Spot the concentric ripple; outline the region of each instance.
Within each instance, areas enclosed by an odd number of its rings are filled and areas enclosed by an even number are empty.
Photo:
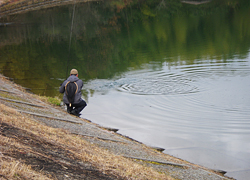
[[[134,72],[119,80],[119,85],[118,90],[135,94],[150,95],[185,94],[194,93],[198,92],[202,90],[199,84],[203,81],[207,81],[209,83],[208,79],[217,79],[221,77],[240,76],[245,76],[249,75],[250,68],[246,64],[246,62],[237,63],[237,67],[232,63],[209,63],[190,65],[185,65],[174,67],[170,70],[168,66],[163,66],[161,70],[155,71],[150,71],[145,72],[145,70],[141,72],[140,71]]]
[[[130,83],[125,83],[118,88],[118,90],[131,93],[145,95],[153,95],[174,94],[185,94],[197,92],[197,87],[192,84],[192,79],[187,78],[181,75],[176,75],[170,74],[167,72],[161,71],[163,72],[155,73],[151,73],[149,72],[145,74],[141,74],[141,76],[137,77],[137,81]]]
[[[242,61],[240,62],[205,62],[194,64],[188,65],[174,66],[170,67],[168,64],[164,63],[160,69],[156,70],[147,69],[131,71],[122,77],[117,77],[113,79],[109,80],[103,80],[97,79],[90,82],[85,85],[85,88],[90,89],[97,91],[108,91],[112,89],[116,89],[120,91],[134,94],[145,95],[168,95],[183,94],[196,93],[202,91],[207,91],[201,84],[205,84],[209,85],[210,82],[220,78],[225,78],[226,81],[228,78],[238,76],[242,77],[250,75],[250,67],[247,61]]]

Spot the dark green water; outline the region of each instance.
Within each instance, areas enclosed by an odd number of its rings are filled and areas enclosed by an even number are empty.
[[[244,1],[232,1],[219,4],[211,3],[201,6],[187,5],[171,1],[164,5],[157,3],[144,3],[140,4],[134,3],[127,5],[114,2],[110,4],[98,3],[77,4],[75,9],[73,21],[72,21],[74,6],[59,7],[12,16],[6,20],[2,19],[2,23],[12,23],[6,26],[0,26],[0,65],[1,73],[13,79],[27,88],[31,88],[34,93],[54,96],[58,94],[56,87],[67,77],[70,68],[78,67],[81,77],[87,81],[94,79],[108,79],[132,69],[139,69],[144,63],[156,62],[156,68],[160,68],[163,61],[174,65],[182,63],[193,64],[195,60],[205,57],[211,60],[214,58],[225,61],[236,57],[243,58],[247,56],[250,44],[249,23],[249,7],[245,7]],[[141,56],[142,52],[147,52],[147,57]]]
[[[248,0],[232,0],[214,1],[198,6],[187,4],[172,0],[164,1],[148,1],[143,2],[131,1],[127,3],[121,1],[82,3],[29,12],[0,19],[0,73],[11,78],[17,83],[30,89],[33,93],[50,96],[59,96],[58,87],[69,74],[70,69],[75,68],[79,70],[79,76],[85,83],[83,93],[88,105],[82,116],[100,124],[120,128],[120,133],[128,135],[147,144],[164,147],[165,152],[204,166],[215,169],[222,169],[228,171],[228,175],[241,179],[250,176],[250,143],[249,139],[250,133],[250,60],[249,56],[250,42],[250,8]]]

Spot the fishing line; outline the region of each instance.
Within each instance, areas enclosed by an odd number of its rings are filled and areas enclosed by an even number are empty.
[[[67,80],[68,75],[69,63],[71,62],[69,60],[70,56],[71,44],[72,34],[74,22],[75,11],[75,7],[76,5],[74,0],[74,5],[72,15],[71,27],[70,34],[69,50],[69,52],[67,61],[67,65],[66,76],[65,76]]]

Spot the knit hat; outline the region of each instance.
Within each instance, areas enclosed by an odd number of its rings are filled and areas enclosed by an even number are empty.
[[[72,69],[70,72],[71,75],[75,75],[79,73],[78,72],[76,69]]]

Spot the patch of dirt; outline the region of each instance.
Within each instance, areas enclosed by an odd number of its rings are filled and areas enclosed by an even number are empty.
[[[0,147],[3,155],[11,157],[31,166],[35,171],[41,171],[45,173],[48,177],[60,180],[71,179],[103,179],[107,180],[114,179],[122,179],[122,178],[111,175],[104,174],[93,167],[93,165],[88,162],[83,162],[77,158],[70,152],[70,148],[54,143],[49,142],[43,138],[5,123],[0,122],[0,135],[7,137],[24,146],[30,147],[28,149],[24,148],[19,148],[14,145],[12,147],[8,147],[4,146]]]

